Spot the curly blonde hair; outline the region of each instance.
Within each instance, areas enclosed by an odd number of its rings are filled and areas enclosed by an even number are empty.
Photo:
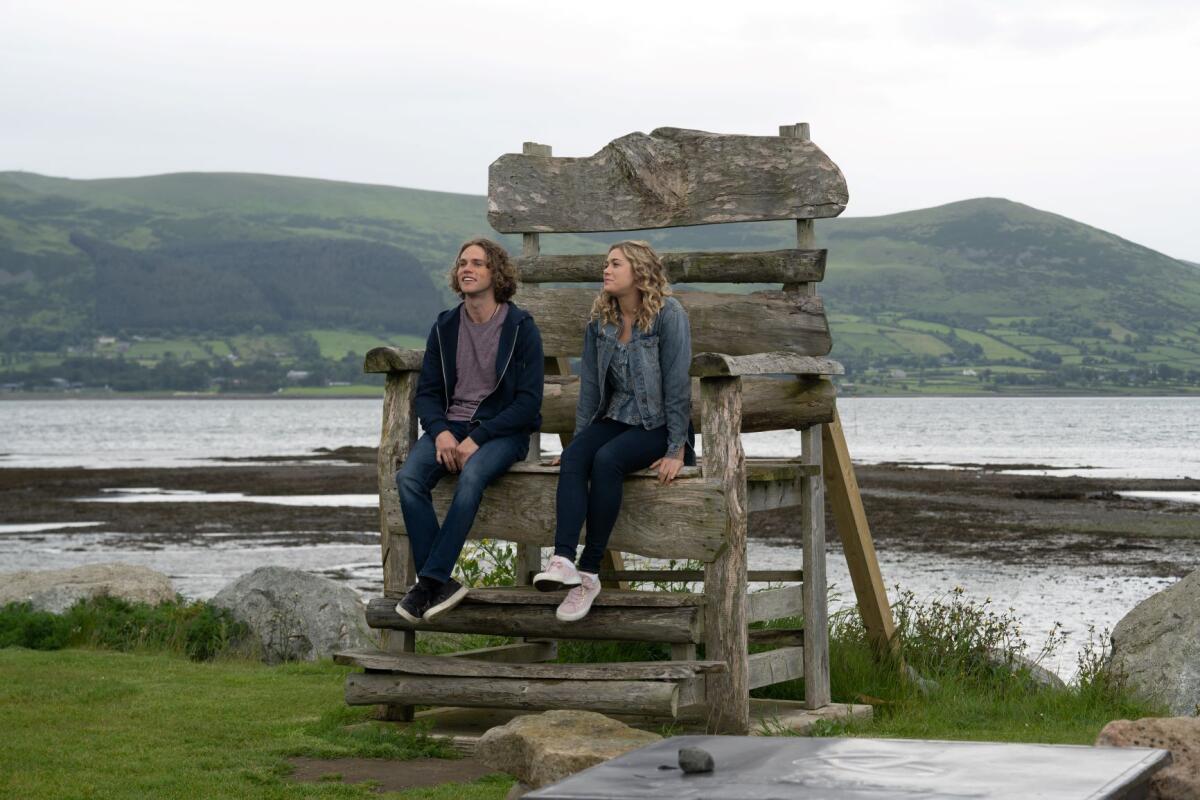
[[[619,248],[631,265],[635,287],[641,296],[641,306],[634,323],[645,332],[649,332],[656,317],[663,307],[666,298],[672,294],[664,265],[657,254],[647,241],[627,240],[610,245],[607,254]],[[591,318],[621,326],[622,320],[618,299],[602,289],[592,305]]]
[[[460,298],[464,297],[458,279],[457,262],[465,250],[472,246],[479,246],[485,253],[488,267],[493,271],[493,285],[496,302],[501,303],[508,302],[516,292],[519,276],[516,268],[504,247],[490,239],[479,237],[468,240],[461,245],[454,263],[450,268],[448,276],[450,287]]]

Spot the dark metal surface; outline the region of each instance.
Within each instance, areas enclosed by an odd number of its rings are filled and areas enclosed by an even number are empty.
[[[680,736],[654,743],[526,795],[531,800],[621,800],[683,798],[711,800],[766,800],[808,798],[827,800],[960,800],[986,798],[1073,800],[1141,797],[1151,774],[1170,763],[1170,754],[1164,750],[1056,745],[841,738]],[[701,747],[713,755],[716,769],[711,773],[685,775],[678,767],[678,750],[683,747]]]

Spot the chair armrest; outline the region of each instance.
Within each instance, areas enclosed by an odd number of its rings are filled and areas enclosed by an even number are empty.
[[[414,371],[421,371],[424,354],[424,350],[407,349],[391,347],[377,347],[369,351],[365,356],[363,369],[364,373],[380,373]]]
[[[844,375],[844,368],[840,363],[824,358],[801,355],[785,351],[739,356],[708,352],[696,354],[692,360],[690,374],[695,377],[737,376],[777,374],[812,375]]]

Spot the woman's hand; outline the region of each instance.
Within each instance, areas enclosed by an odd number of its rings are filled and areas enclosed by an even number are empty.
[[[650,469],[656,469],[658,473],[658,481],[660,485],[667,485],[673,482],[676,477],[683,466],[684,462],[682,455],[678,457],[666,456],[655,461],[650,467]]]
[[[549,463],[550,466],[559,466],[561,463],[561,456],[554,456]]]

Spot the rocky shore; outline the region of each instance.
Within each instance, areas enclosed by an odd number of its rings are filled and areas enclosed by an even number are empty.
[[[1200,565],[1200,543],[1195,549],[1196,558],[1179,560],[1179,545],[1200,540],[1200,504],[1120,497],[1116,492],[1139,491],[1200,492],[1200,480],[1149,480],[1062,478],[1007,474],[987,465],[966,465],[960,469],[928,469],[888,464],[859,466],[857,472],[877,548],[915,548],[948,555],[983,552],[1000,562],[1119,563],[1159,575],[1180,576]],[[171,547],[211,540],[214,535],[295,534],[297,546],[333,541],[374,542],[378,513],[371,507],[266,504],[250,502],[86,502],[116,488],[256,495],[365,495],[375,493],[375,454],[371,448],[343,448],[302,459],[257,459],[203,467],[103,469],[0,469],[0,526],[91,522],[86,531],[136,538],[139,547]],[[755,516],[750,536],[765,539],[791,538],[795,533],[796,514],[787,510]],[[8,532],[0,536],[29,536],[29,532]],[[49,526],[38,533],[54,534]]]

